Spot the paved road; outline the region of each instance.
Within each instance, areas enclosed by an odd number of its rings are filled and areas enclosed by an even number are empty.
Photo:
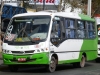
[[[8,70],[2,70],[0,71],[0,75],[100,75],[100,63],[91,62],[87,62],[86,65],[86,67],[84,68],[79,69],[81,68],[73,68],[73,66],[71,65],[66,65],[60,66],[58,67],[56,72],[52,73],[49,73],[45,72],[43,68],[35,69],[34,68],[30,68],[26,69],[27,68],[21,68],[18,72],[14,73],[13,73]]]

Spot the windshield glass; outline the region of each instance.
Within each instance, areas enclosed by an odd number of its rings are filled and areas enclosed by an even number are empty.
[[[5,37],[5,40],[10,41],[21,42],[32,41],[36,41],[45,40],[47,36],[48,31],[50,22],[50,18],[51,20],[50,16],[26,16],[24,17],[17,17],[13,18],[12,22],[10,23],[7,29]]]

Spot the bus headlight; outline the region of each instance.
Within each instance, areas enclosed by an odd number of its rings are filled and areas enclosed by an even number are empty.
[[[40,48],[42,49],[37,49],[37,52],[44,52],[48,51],[48,48]]]
[[[40,52],[39,48],[37,51],[38,52]]]
[[[6,53],[9,54],[11,52],[8,50],[6,50]]]
[[[6,53],[6,50],[3,50],[3,53]]]
[[[41,49],[42,52],[44,52],[44,49]]]
[[[3,53],[9,54],[12,53],[8,50],[3,50]]]

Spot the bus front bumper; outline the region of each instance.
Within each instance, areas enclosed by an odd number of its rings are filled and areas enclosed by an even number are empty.
[[[15,64],[13,65],[18,64],[35,64],[33,65],[38,64],[44,64],[42,65],[50,63],[49,62],[49,56],[48,58],[49,54],[50,53],[44,53],[46,52],[42,53],[32,54],[31,55],[27,54],[28,55],[19,55],[7,54],[3,54],[3,61],[5,65]],[[24,60],[20,60],[18,59],[23,59],[24,57]]]

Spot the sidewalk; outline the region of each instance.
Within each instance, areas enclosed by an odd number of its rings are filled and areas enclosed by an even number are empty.
[[[2,53],[2,47],[1,49],[2,45],[1,47],[2,42],[1,37],[0,35],[0,59],[2,59],[2,55],[1,51]]]
[[[0,59],[0,71],[5,70],[9,69],[8,68],[8,66],[3,64],[3,60]]]
[[[0,61],[2,58],[2,53],[0,51]]]
[[[7,70],[8,68],[8,66],[4,65],[3,62],[2,57],[2,53],[0,53],[0,70]]]

